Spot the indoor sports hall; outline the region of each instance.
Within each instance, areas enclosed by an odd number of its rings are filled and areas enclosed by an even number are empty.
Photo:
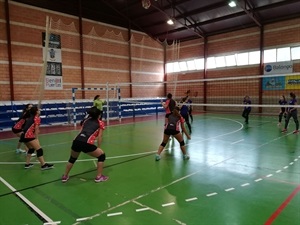
[[[174,0],[63,1],[0,0],[0,219],[0,225],[68,225],[72,224],[103,225],[300,225],[300,155],[299,122],[300,70],[300,2],[291,0],[248,0],[230,1]],[[74,152],[77,141],[86,142],[78,157]],[[171,121],[176,118],[176,132],[169,136]],[[171,19],[174,24],[167,24],[165,19]],[[174,99],[176,108],[170,108]],[[158,155],[161,145],[164,150]],[[72,169],[66,173],[71,163]]]

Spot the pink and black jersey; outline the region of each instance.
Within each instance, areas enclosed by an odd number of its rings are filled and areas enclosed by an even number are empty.
[[[106,129],[105,128],[104,122],[98,119],[87,118],[84,122],[83,122],[81,131],[80,132],[76,137],[75,140],[76,140],[88,143],[89,144],[94,144],[96,138],[98,137],[100,129],[102,130]]]
[[[179,117],[175,116],[172,114],[171,114],[168,119],[168,124],[166,124],[165,129],[168,130],[173,130],[180,131],[180,124],[185,122],[185,121],[183,117]]]
[[[29,118],[27,118],[23,128],[24,138],[35,138],[35,131],[36,127],[40,125],[41,121],[41,118],[38,116],[31,115]]]

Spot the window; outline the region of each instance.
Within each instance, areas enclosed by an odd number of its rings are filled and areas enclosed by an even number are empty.
[[[219,56],[221,57],[215,57],[215,61],[216,65],[217,68],[222,67],[226,67],[225,58],[224,56]]]
[[[173,72],[180,72],[180,70],[181,72],[180,67],[178,62],[174,62],[173,65],[174,65],[174,69]]]
[[[252,51],[254,52],[249,52],[249,65],[258,64],[260,63],[260,51]]]
[[[173,69],[174,65],[173,63],[167,63],[166,66],[166,73],[173,73],[174,71],[174,67]]]
[[[226,66],[228,67],[232,66],[236,66],[237,65],[236,60],[236,59],[235,55],[227,55],[229,56],[225,56]]]
[[[187,71],[188,70],[186,61],[181,61],[183,62],[179,62],[180,71]]]
[[[291,50],[291,59],[294,60],[299,60],[300,58],[300,47],[292,47]]]
[[[215,57],[208,57],[207,60],[207,69],[211,69],[216,68],[216,66]]]
[[[292,60],[291,59],[291,52],[290,47],[286,47],[284,48],[278,48],[277,51],[277,62],[288,61]]]
[[[237,64],[238,66],[247,65],[249,64],[249,56],[248,52],[246,53],[240,53],[236,55],[237,57]]]
[[[264,50],[264,63],[269,63],[276,62],[277,58],[276,57],[276,49],[272,49],[268,50]]]
[[[197,70],[203,70],[204,68],[204,58],[200,59],[195,59],[194,62],[195,60],[195,65]]]
[[[187,69],[190,70],[196,70],[195,60],[189,60],[191,61],[187,61]]]

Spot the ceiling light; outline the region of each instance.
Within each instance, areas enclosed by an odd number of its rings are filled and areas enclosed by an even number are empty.
[[[231,7],[236,7],[236,2],[234,1],[230,1],[228,5]]]
[[[167,22],[167,24],[172,25],[174,24],[174,21],[171,19],[170,18]]]

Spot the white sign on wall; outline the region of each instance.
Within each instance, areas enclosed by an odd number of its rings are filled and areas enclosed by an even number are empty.
[[[289,62],[284,62],[268,63],[264,64],[264,73],[265,75],[280,74],[286,74],[293,73],[293,62],[291,61],[287,61]]]

